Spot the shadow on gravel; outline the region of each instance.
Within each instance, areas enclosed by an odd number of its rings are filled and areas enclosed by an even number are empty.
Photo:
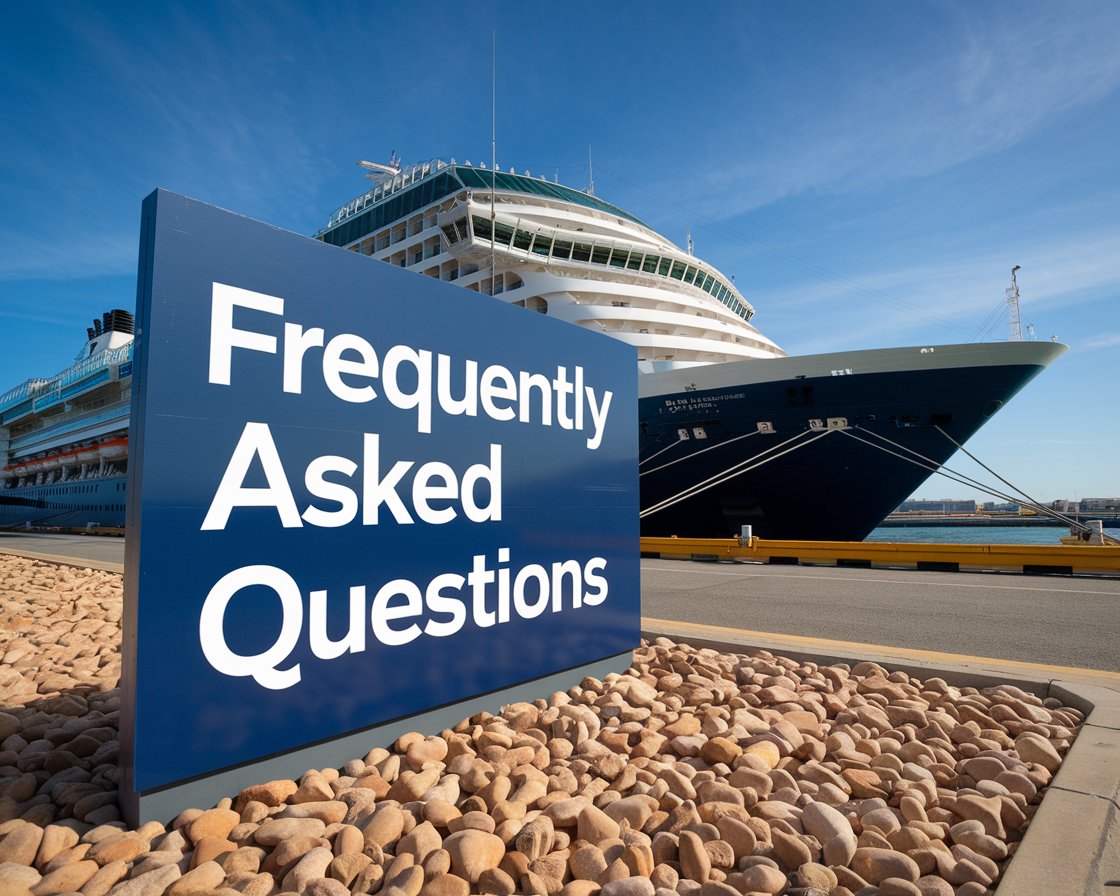
[[[75,819],[91,826],[121,820],[118,798],[119,766],[119,686],[106,691],[90,686],[80,686],[60,691],[57,695],[33,698],[23,705],[0,707],[0,823],[17,818],[43,826],[67,819]]]

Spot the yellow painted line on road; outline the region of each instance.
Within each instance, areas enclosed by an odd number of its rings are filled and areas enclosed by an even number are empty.
[[[1120,685],[1120,673],[1107,670],[1040,664],[1013,660],[898,647],[871,643],[845,641],[795,635],[763,632],[684,621],[642,617],[643,629],[651,631],[665,630],[689,632],[709,638],[732,638],[743,640],[757,639],[766,642],[780,642],[792,648],[802,647],[820,651],[841,650],[845,652],[887,654],[893,659],[909,659],[925,663],[997,667],[988,671],[1012,671],[1029,672],[1052,679],[1091,678]]]

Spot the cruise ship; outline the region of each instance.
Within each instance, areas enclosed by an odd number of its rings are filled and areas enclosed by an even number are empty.
[[[387,164],[360,162],[373,184],[331,215],[316,239],[626,342],[633,347],[639,383],[641,531],[644,535],[715,537],[738,535],[749,525],[754,535],[774,539],[861,540],[1021,388],[1067,348],[1057,343],[1018,342],[920,346],[791,357],[753,325],[755,310],[726,275],[623,210],[593,194],[521,172],[439,159],[405,167],[395,157]],[[125,453],[111,458],[101,451],[125,450],[132,347],[115,311],[90,338],[80,363],[50,380],[31,380],[0,397],[0,460],[8,453],[0,492],[0,524],[122,525]]]
[[[124,525],[129,421],[132,383],[133,317],[129,311],[113,310],[94,320],[83,346],[71,366],[52,377],[28,379],[0,395],[0,516],[0,528],[28,526],[69,528],[95,526],[120,527]]]
[[[790,356],[752,324],[756,312],[728,276],[653,230],[638,218],[592,194],[521,172],[439,159],[405,167],[394,157],[388,165],[359,161],[374,185],[332,214],[317,239],[621,340],[633,347],[639,378],[641,532],[645,535],[712,537],[740,535],[746,525],[755,536],[777,539],[861,540],[1066,347],[1058,343],[1016,342],[925,346]]]

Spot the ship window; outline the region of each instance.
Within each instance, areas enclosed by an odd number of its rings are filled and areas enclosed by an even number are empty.
[[[706,275],[702,288],[710,294],[714,279],[711,275]]]
[[[610,264],[615,267],[622,268],[626,266],[627,259],[629,254],[628,250],[615,248],[610,259]]]
[[[669,258],[662,258],[659,264],[657,273],[662,276],[668,276],[672,265],[672,260]]]
[[[491,240],[491,233],[490,222],[483,218],[476,216],[473,219],[473,226],[476,237],[480,239],[487,240]]]
[[[591,257],[592,245],[584,243],[575,243],[572,255],[573,260],[584,262],[589,261]]]
[[[532,249],[533,253],[544,256],[548,256],[552,246],[552,242],[551,238],[538,234],[533,243]]]
[[[553,258],[568,259],[571,257],[572,245],[571,241],[555,240],[553,244]]]
[[[642,265],[642,254],[637,252],[632,252],[626,265],[627,269],[636,271],[641,269]]]
[[[511,226],[500,223],[495,224],[495,242],[500,245],[509,246],[514,236],[514,230]]]
[[[659,257],[654,255],[645,255],[642,265],[642,271],[649,273],[656,273],[659,260]]]
[[[441,227],[442,231],[450,244],[453,244],[459,240],[459,236],[457,234],[453,225],[448,225]]]
[[[674,279],[681,280],[685,270],[685,265],[681,262],[678,261],[673,263],[670,275]]]
[[[598,264],[606,265],[609,261],[610,251],[610,247],[594,246],[592,253],[592,262]]]
[[[529,250],[532,240],[532,235],[522,230],[518,230],[514,232],[513,241],[513,246],[518,249],[525,251]]]
[[[688,284],[692,284],[697,274],[696,268],[689,266],[686,270],[684,282]]]

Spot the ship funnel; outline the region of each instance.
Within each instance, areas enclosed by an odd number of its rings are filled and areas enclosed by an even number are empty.
[[[91,327],[87,327],[87,340],[92,341],[96,335],[94,329]]]
[[[115,332],[125,334],[134,334],[134,320],[133,316],[130,312],[120,309],[114,309],[103,314],[103,318],[104,332]]]
[[[93,321],[93,335],[98,336],[103,333],[101,320],[95,319]]]

